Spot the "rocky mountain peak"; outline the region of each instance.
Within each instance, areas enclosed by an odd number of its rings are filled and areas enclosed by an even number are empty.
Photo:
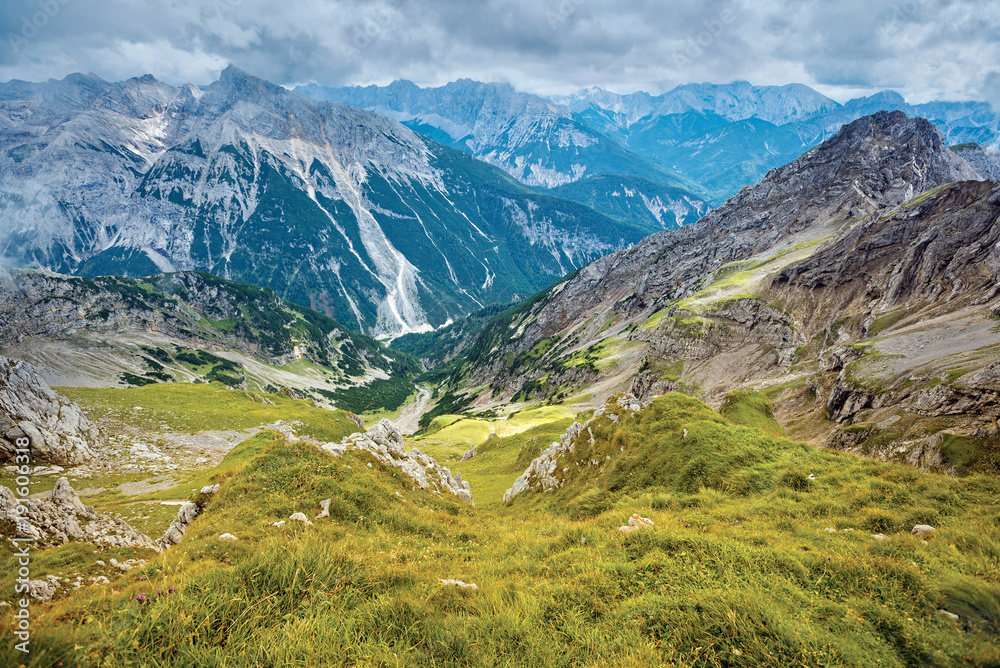
[[[855,218],[900,205],[928,189],[953,181],[979,179],[977,172],[947,148],[943,134],[930,122],[921,118],[910,118],[900,111],[881,111],[846,125],[835,135],[788,165],[770,171],[760,184],[745,188],[722,207],[705,217],[704,224],[733,230],[755,228],[773,242],[777,237],[767,233],[769,229],[778,235],[793,234],[818,221]]]

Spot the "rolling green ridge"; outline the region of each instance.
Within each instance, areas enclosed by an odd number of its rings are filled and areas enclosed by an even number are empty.
[[[467,504],[415,490],[406,475],[354,450],[337,459],[306,443],[289,443],[266,431],[233,449],[209,477],[222,488],[190,527],[182,543],[159,557],[143,553],[147,566],[115,577],[110,587],[90,587],[35,607],[32,655],[13,655],[9,612],[2,617],[3,661],[32,665],[336,665],[453,666],[858,665],[991,665],[1000,660],[995,640],[1000,622],[1000,506],[997,480],[983,476],[954,479],[813,448],[734,423],[694,399],[672,393],[635,413],[615,409],[590,424],[595,443],[584,433],[556,469],[564,484],[553,492],[520,494],[508,505]],[[71,544],[38,553],[36,569],[94,572],[94,560],[127,553]],[[531,436],[525,431],[518,444],[483,443],[483,467],[513,480]],[[331,516],[307,525],[270,526],[296,510],[314,516],[323,498],[331,498]],[[634,512],[652,519],[655,526],[625,534],[618,530]],[[938,529],[926,542],[908,533],[911,524],[929,522]],[[441,583],[449,578],[478,585],[474,590]],[[753,401],[740,408],[745,420],[760,405]],[[235,543],[217,540],[222,531],[239,536]],[[953,623],[939,609],[959,615]],[[145,605],[134,597],[152,595]]]

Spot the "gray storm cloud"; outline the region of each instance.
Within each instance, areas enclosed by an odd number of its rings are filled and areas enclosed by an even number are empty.
[[[381,83],[404,77],[422,84],[439,84],[462,77],[509,82],[521,90],[544,94],[567,93],[592,84],[623,92],[642,89],[659,92],[685,82],[748,80],[759,84],[806,83],[837,99],[892,87],[912,101],[996,97],[995,71],[1000,59],[1000,0],[840,0],[835,3],[816,0],[715,0],[692,2],[577,0],[491,0],[473,3],[462,0],[303,0],[277,5],[269,0],[178,0],[168,3],[139,3],[123,0],[9,0],[0,6],[0,80],[60,78],[71,72],[93,72],[107,79],[121,79],[148,72],[170,83],[209,83],[230,62],[269,80],[289,84],[313,81],[328,85]]]

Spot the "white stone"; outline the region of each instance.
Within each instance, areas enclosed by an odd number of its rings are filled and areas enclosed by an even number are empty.
[[[478,589],[477,585],[472,583],[466,583],[462,581],[453,579],[439,579],[439,582],[446,585],[455,586],[462,588],[474,589]]]
[[[328,499],[320,500],[321,511],[316,517],[316,519],[324,518],[330,516],[329,509],[332,499]]]

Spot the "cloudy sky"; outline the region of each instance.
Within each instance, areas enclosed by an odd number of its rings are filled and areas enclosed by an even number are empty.
[[[210,83],[229,62],[276,83],[369,84],[404,78],[432,86],[463,77],[509,82],[522,91],[561,95],[592,85],[620,92],[643,90],[659,93],[686,82],[747,80],[757,84],[805,83],[840,101],[883,89],[896,89],[910,101],[986,99],[1000,109],[1000,0],[720,0],[671,2],[651,0],[285,0],[163,0],[139,3],[134,0],[4,0],[0,5],[0,81],[15,79],[38,81],[75,72],[93,72],[112,81],[148,73],[171,83]]]

